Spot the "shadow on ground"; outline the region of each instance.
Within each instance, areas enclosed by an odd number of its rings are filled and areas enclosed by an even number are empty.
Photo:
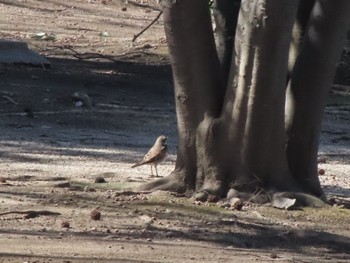
[[[169,137],[169,143],[175,146],[176,140],[176,121],[171,80],[171,72],[168,63],[111,61],[95,61],[51,58],[52,67],[48,69],[19,66],[2,67],[0,71],[1,77],[0,84],[2,88],[0,92],[0,126],[3,132],[0,137],[2,147],[0,154],[1,158],[18,162],[47,162],[43,156],[36,157],[35,154],[44,154],[48,152],[53,155],[80,156],[111,159],[120,159],[121,153],[104,152],[103,149],[133,150],[144,149],[150,146],[158,135],[165,134]],[[92,107],[76,107],[72,95],[76,92],[87,93],[93,103]],[[153,57],[147,60],[141,52],[140,61],[151,61]],[[128,161],[127,156],[123,161]]]

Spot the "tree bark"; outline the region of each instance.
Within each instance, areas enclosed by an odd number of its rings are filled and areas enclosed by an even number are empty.
[[[293,71],[290,88],[288,89],[287,114],[286,126],[288,139],[287,142],[287,152],[289,167],[293,176],[303,188],[306,191],[318,196],[322,195],[322,191],[317,176],[317,157],[322,118],[331,85],[336,69],[335,65],[340,56],[343,45],[346,38],[346,31],[349,26],[350,15],[350,1],[344,0],[335,1],[329,0],[317,0],[312,11],[307,32],[302,44],[298,58]]]

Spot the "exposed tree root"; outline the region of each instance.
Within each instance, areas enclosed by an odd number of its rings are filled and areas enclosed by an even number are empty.
[[[208,192],[205,191],[201,191],[196,193],[193,195],[193,198],[194,200],[203,202],[208,200],[210,195]]]
[[[241,199],[242,201],[255,203],[260,204],[270,204],[274,207],[282,209],[293,209],[305,207],[312,207],[319,208],[329,206],[324,200],[309,194],[298,192],[286,192],[266,191],[263,189],[257,189],[254,193],[250,192],[241,192],[234,189],[230,189],[228,193],[227,197],[225,201],[228,203],[237,198]]]
[[[213,194],[208,191],[202,190],[194,194],[193,197],[196,201],[206,202],[218,202],[220,199],[220,203],[229,204],[238,199],[245,202],[249,202],[259,204],[270,204],[274,207],[282,209],[295,209],[305,207],[309,207],[320,208],[328,206],[326,201],[315,196],[309,194],[298,192],[285,192],[267,191],[262,188],[258,188],[254,191],[246,192],[239,191],[233,188],[228,191],[226,198],[221,198],[218,196]]]
[[[292,190],[283,192],[279,191],[265,189],[261,184],[260,186],[256,184],[244,185],[246,187],[232,187],[226,192],[222,194],[222,185],[220,186],[219,181],[213,182],[213,184],[208,184],[197,192],[193,193],[193,190],[188,188],[181,178],[183,178],[182,174],[178,172],[173,172],[167,177],[156,180],[142,185],[135,189],[135,191],[127,191],[126,193],[146,193],[147,194],[157,190],[169,191],[190,196],[196,201],[226,204],[230,204],[237,201],[237,199],[243,202],[247,202],[259,204],[270,204],[274,207],[282,209],[293,209],[305,207],[325,207],[328,205],[326,201],[312,195]],[[241,186],[241,184],[236,184],[236,186]],[[123,190],[121,194],[125,193]]]
[[[188,192],[188,188],[186,187],[184,182],[180,179],[181,177],[178,173],[174,172],[168,176],[164,178],[161,178],[151,182],[144,184],[140,186],[135,189],[137,191],[152,191],[161,190],[179,193],[182,194],[186,192]]]
[[[208,201],[212,202],[215,201],[220,200],[222,197],[222,187],[216,184],[212,184],[214,185],[210,185],[210,187],[205,187],[200,190],[193,195],[193,199],[197,201],[203,201],[201,202]]]
[[[314,207],[319,208],[328,206],[328,204],[323,200],[315,196],[309,194],[298,192],[291,192],[287,193],[283,192],[284,193],[274,193],[274,195],[279,194],[286,195],[296,199],[295,206],[294,204],[293,208],[306,207]]]

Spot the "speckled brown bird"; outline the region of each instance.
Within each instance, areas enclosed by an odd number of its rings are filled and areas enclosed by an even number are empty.
[[[131,168],[134,168],[143,165],[147,164],[151,165],[151,174],[153,177],[153,171],[152,166],[156,167],[155,168],[157,178],[158,176],[157,165],[162,162],[165,158],[167,153],[167,147],[166,143],[167,137],[163,135],[162,135],[157,138],[157,139],[155,143],[152,147],[144,157],[142,161],[131,166]]]

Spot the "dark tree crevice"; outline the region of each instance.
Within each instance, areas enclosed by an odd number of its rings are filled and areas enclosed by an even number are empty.
[[[213,15],[215,20],[216,28],[216,39],[217,51],[221,67],[222,76],[222,80],[225,86],[228,84],[229,75],[231,70],[231,66],[233,49],[238,18],[240,8],[241,0],[215,0],[213,7]]]

